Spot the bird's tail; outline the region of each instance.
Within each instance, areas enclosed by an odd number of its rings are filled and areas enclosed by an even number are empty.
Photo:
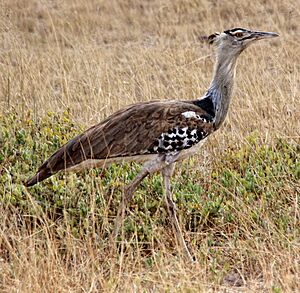
[[[51,172],[50,168],[47,167],[42,165],[37,173],[23,184],[27,187],[29,187],[35,185],[36,183],[44,180],[49,177],[53,175],[53,172]]]
[[[93,159],[93,148],[90,143],[90,139],[86,130],[86,132],[72,139],[59,149],[49,158],[40,166],[36,174],[23,184],[28,187],[33,185],[44,180],[49,177],[62,170],[67,170],[67,169],[76,165],[87,159]]]
[[[65,170],[79,163],[87,158],[91,157],[90,153],[86,156],[82,151],[80,147],[81,143],[80,139],[82,135],[80,135],[71,140],[57,151],[40,166],[36,174],[23,184],[28,187],[34,185],[38,182],[40,182],[55,174],[62,170]]]

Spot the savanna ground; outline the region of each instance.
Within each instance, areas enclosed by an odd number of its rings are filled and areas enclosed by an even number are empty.
[[[300,67],[300,32],[299,1],[264,0],[244,1],[158,1],[121,1],[71,0],[65,1],[3,0],[0,5],[0,207],[0,292],[94,292],[98,291],[141,292],[296,292],[300,290],[300,225],[299,221],[300,169],[299,161],[300,109],[299,103]],[[278,32],[281,38],[258,43],[242,54],[237,69],[236,85],[229,115],[221,130],[211,137],[198,155],[177,165],[172,185],[181,225],[190,248],[197,260],[196,264],[188,264],[179,256],[170,224],[162,204],[161,178],[158,174],[144,180],[129,208],[129,212],[117,244],[112,240],[111,235],[119,199],[125,184],[130,181],[139,169],[139,165],[113,165],[106,169],[89,170],[81,174],[57,175],[27,190],[21,183],[35,172],[39,164],[70,138],[122,107],[131,103],[156,99],[194,99],[203,94],[210,82],[212,66],[211,47],[198,41],[198,37],[231,27],[242,27]]]

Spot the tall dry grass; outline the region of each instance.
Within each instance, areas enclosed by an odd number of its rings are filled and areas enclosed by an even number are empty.
[[[15,111],[22,118],[31,110],[35,119],[42,117],[49,111],[62,113],[69,108],[73,121],[86,126],[96,123],[116,110],[131,103],[156,99],[194,99],[202,94],[210,83],[212,67],[211,49],[198,41],[198,36],[233,27],[243,27],[280,33],[280,38],[271,42],[261,42],[248,49],[239,59],[234,96],[226,123],[220,131],[211,138],[190,168],[193,177],[204,170],[200,163],[205,162],[206,166],[217,163],[218,157],[228,147],[238,147],[244,142],[244,138],[254,131],[258,132],[258,140],[263,144],[272,144],[275,138],[283,138],[299,143],[300,125],[299,87],[300,83],[300,28],[299,1],[257,0],[249,2],[233,0],[229,2],[204,0],[200,1],[102,1],[98,0],[36,1],[3,0],[0,6],[0,110],[3,116]],[[270,220],[269,229],[262,230],[265,241],[252,238],[252,231],[246,231],[250,236],[235,242],[229,237],[225,246],[220,246],[214,258],[211,254],[211,248],[204,240],[196,254],[200,262],[190,266],[169,251],[170,243],[175,239],[162,227],[153,223],[153,247],[160,247],[159,252],[152,250],[151,264],[140,248],[136,234],[130,239],[125,239],[118,254],[112,248],[115,244],[108,238],[98,240],[92,232],[77,239],[65,224],[63,233],[64,239],[57,240],[58,224],[47,216],[36,203],[29,190],[26,195],[33,208],[36,219],[29,225],[25,215],[20,215],[11,205],[1,202],[0,249],[0,290],[8,292],[56,292],[137,291],[156,292],[165,291],[212,292],[296,292],[299,287],[299,235],[292,241],[283,242],[284,235],[278,236]],[[286,194],[291,198],[295,228],[299,223],[299,189],[286,185]],[[212,275],[212,271],[223,257],[231,261],[235,271],[226,275]],[[242,223],[248,229],[248,219],[237,211]],[[199,232],[198,236],[188,236],[196,241],[210,232]],[[92,217],[88,224],[94,227],[95,223]],[[226,239],[226,231],[220,228],[220,232]],[[180,181],[180,175],[176,175],[176,180]]]

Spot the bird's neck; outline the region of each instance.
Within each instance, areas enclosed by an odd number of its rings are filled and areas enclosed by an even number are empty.
[[[215,125],[218,129],[224,121],[226,117],[228,110],[232,93],[235,73],[235,69],[236,61],[237,57],[225,56],[220,55],[216,58],[216,62],[214,67],[213,76],[210,86],[206,93],[202,99],[207,99],[213,107],[213,112],[215,119]]]

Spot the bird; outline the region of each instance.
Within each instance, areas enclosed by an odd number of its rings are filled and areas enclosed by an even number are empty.
[[[234,28],[212,34],[204,38],[213,48],[215,59],[211,82],[205,94],[196,100],[158,100],[136,103],[114,113],[101,122],[93,126],[69,141],[60,148],[41,165],[35,175],[24,183],[27,188],[61,171],[71,171],[78,172],[86,168],[105,167],[112,163],[133,162],[144,163],[136,177],[124,189],[117,213],[113,235],[117,237],[125,216],[125,211],[136,190],[143,179],[147,176],[156,172],[160,172],[163,179],[163,197],[167,213],[168,213],[178,248],[186,259],[193,261],[193,257],[184,239],[177,216],[175,203],[173,202],[170,181],[174,169],[175,163],[189,157],[198,151],[206,140],[208,136],[218,130],[223,123],[227,115],[233,91],[236,63],[238,56],[250,45],[259,40],[278,37],[278,33],[257,31],[241,28]]]

